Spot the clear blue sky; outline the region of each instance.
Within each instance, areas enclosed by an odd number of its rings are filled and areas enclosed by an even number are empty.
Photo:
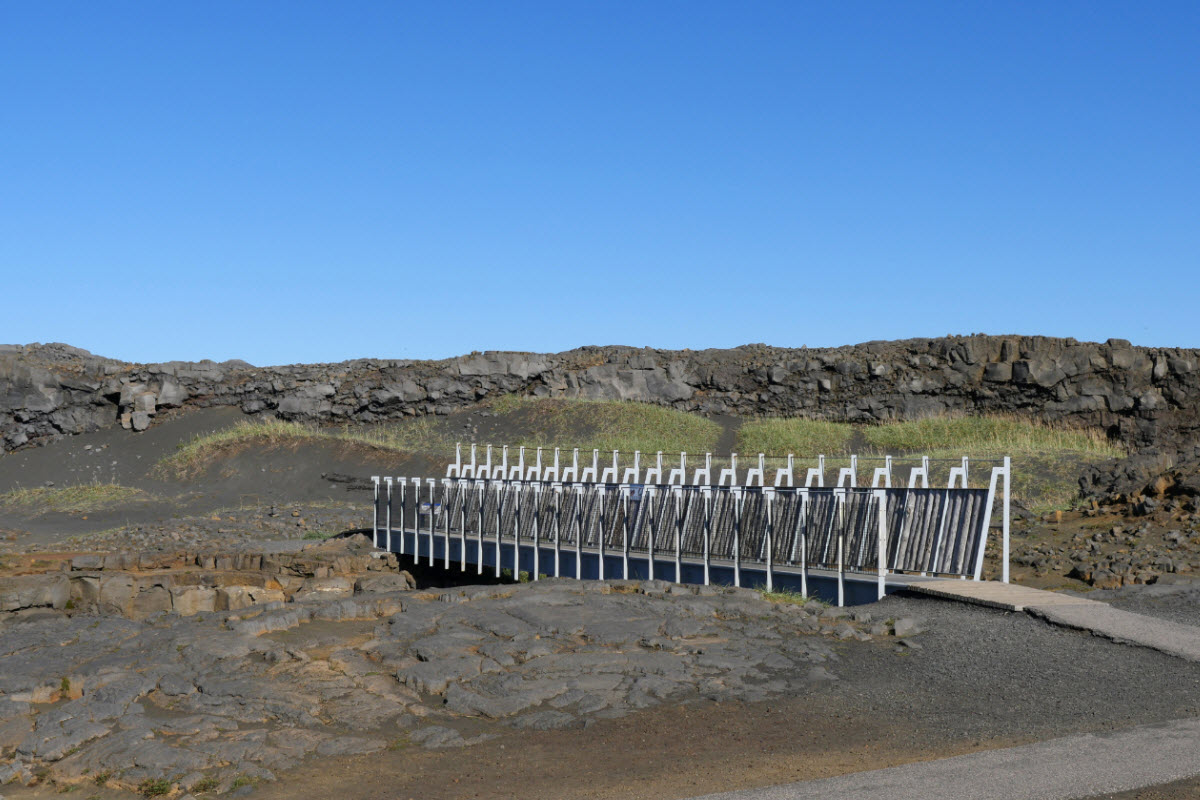
[[[426,358],[487,349],[554,351],[591,343],[702,349],[749,343],[824,346],[878,339],[980,332],[1130,339],[1139,345],[1200,346],[1200,2],[562,2],[0,2],[0,342],[63,341],[128,361],[241,358],[259,364],[375,357]]]

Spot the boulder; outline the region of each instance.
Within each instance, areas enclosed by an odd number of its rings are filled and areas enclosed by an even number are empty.
[[[179,615],[188,616],[199,613],[215,611],[216,607],[216,590],[211,588],[191,586],[176,586],[169,590],[173,611]]]
[[[293,600],[298,601],[309,599],[325,599],[333,597],[342,597],[351,595],[354,591],[354,582],[344,577],[317,577],[305,579],[299,591],[293,596]]]
[[[0,611],[14,611],[31,608],[48,608],[63,609],[71,598],[71,587],[69,579],[63,574],[58,573],[0,578]]]
[[[218,611],[237,610],[270,602],[286,602],[286,596],[282,590],[242,585],[220,586],[215,590],[214,609]]]
[[[160,585],[153,585],[142,588],[134,595],[129,607],[128,617],[137,620],[141,620],[159,613],[171,612],[172,608],[172,598],[169,590]]]
[[[382,573],[363,576],[355,580],[354,589],[355,593],[381,593],[403,591],[408,591],[416,588],[416,584],[412,575],[406,571],[398,573]]]

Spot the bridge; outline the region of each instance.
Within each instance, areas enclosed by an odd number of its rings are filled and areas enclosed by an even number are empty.
[[[822,596],[841,605],[870,601],[914,581],[942,578],[980,581],[989,532],[999,526],[1002,582],[1009,582],[1010,458],[987,462],[983,482],[968,459],[818,457],[807,466],[793,455],[769,459],[762,454],[739,465],[737,456],[704,455],[689,473],[687,454],[591,452],[590,464],[573,448],[568,464],[561,449],[471,446],[468,461],[458,445],[454,461],[439,478],[374,476],[373,533],[375,546],[428,565],[511,578],[643,579],[784,589]]]

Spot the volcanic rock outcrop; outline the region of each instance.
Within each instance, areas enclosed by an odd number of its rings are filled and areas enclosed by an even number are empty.
[[[915,418],[946,412],[1015,414],[1056,423],[1100,428],[1154,464],[1139,469],[1135,482],[1192,455],[1200,428],[1200,350],[1136,347],[1116,338],[1102,344],[1042,337],[974,335],[970,336],[869,343],[836,348],[786,349],[753,344],[727,350],[671,351],[614,346],[582,348],[554,355],[487,351],[439,361],[362,359],[340,363],[256,368],[244,362],[133,364],[103,358],[62,344],[0,346],[0,445],[5,451],[65,435],[121,424],[134,431],[146,429],[162,409],[235,405],[248,415],[267,414],[305,422],[375,422],[415,415],[443,414],[501,395],[636,400],[707,414],[788,415],[864,423]],[[1097,487],[1108,478],[1092,478]]]

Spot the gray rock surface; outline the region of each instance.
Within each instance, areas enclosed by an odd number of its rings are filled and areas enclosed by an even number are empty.
[[[63,785],[103,774],[113,786],[135,787],[140,781],[166,777],[188,788],[208,777],[231,788],[238,774],[265,781],[304,758],[374,753],[399,740],[430,748],[467,746],[495,735],[480,731],[480,724],[547,731],[586,724],[588,718],[619,716],[662,703],[704,698],[757,700],[783,692],[798,692],[836,677],[839,660],[828,639],[850,624],[846,618],[820,617],[821,605],[775,604],[748,590],[690,590],[653,583],[584,583],[550,580],[529,584],[413,592],[408,579],[392,582],[370,579],[374,589],[343,597],[334,592],[298,592],[294,602],[185,615],[130,613],[131,618],[47,610],[0,616],[0,747],[11,755],[0,763],[0,779],[18,780],[39,771]],[[186,592],[161,591],[178,604]]]

